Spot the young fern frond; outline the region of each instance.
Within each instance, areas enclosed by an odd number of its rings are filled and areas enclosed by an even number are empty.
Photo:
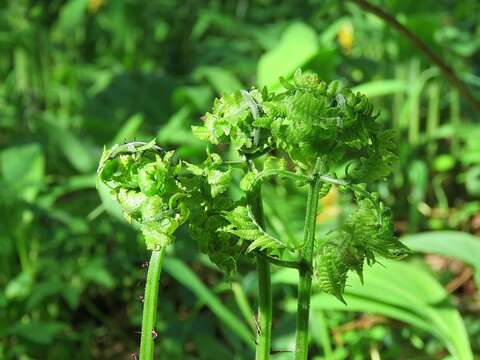
[[[340,300],[345,303],[343,297],[343,293],[346,281],[348,268],[343,261],[342,257],[338,256],[339,248],[333,243],[327,243],[321,247],[320,251],[314,259],[314,268],[313,272],[314,278],[314,286],[316,285],[321,290],[335,296]]]
[[[236,236],[247,243],[248,242],[247,253],[257,250],[270,252],[286,248],[286,245],[282,242],[264,231],[255,220],[251,211],[247,205],[239,205],[231,211],[223,213],[223,216],[230,224],[219,229],[220,232],[225,232]]]
[[[304,185],[308,183],[312,179],[307,176],[297,173],[282,169],[270,168],[257,173],[252,172],[248,172],[244,177],[240,185],[243,190],[247,192],[252,190],[259,182],[269,177],[276,176],[279,178],[288,178],[294,180],[299,186]]]
[[[363,282],[363,266],[365,262],[371,266],[376,260],[375,255],[390,258],[401,258],[409,254],[408,248],[395,238],[389,210],[380,202],[376,204],[372,203],[371,198],[377,198],[373,195],[368,199],[363,192],[356,192],[357,209],[348,215],[344,223],[337,229],[329,234],[317,250],[314,260],[314,283],[321,290],[331,294],[344,301],[342,295],[347,278],[347,272],[351,270],[356,272]]]
[[[215,100],[212,111],[205,115],[203,125],[191,127],[194,135],[211,144],[230,144],[237,152],[241,161],[224,161],[219,154],[207,152],[207,159],[200,165],[172,161],[173,152],[167,152],[152,142],[117,145],[103,153],[98,170],[99,177],[111,190],[128,219],[139,222],[148,250],[158,250],[173,242],[175,231],[188,219],[191,236],[215,264],[227,272],[235,272],[237,260],[243,255],[256,255],[261,289],[259,313],[266,332],[258,334],[257,359],[267,360],[270,354],[271,300],[269,261],[298,269],[300,275],[296,346],[296,360],[306,360],[308,355],[308,320],[312,275],[315,287],[344,301],[343,295],[349,270],[355,271],[363,281],[363,266],[375,264],[376,256],[401,259],[409,250],[394,237],[390,210],[383,205],[377,194],[367,191],[367,183],[388,177],[397,158],[395,133],[390,130],[382,130],[376,120],[371,102],[363,95],[342,87],[337,81],[327,83],[319,80],[317,75],[297,71],[291,81],[281,80],[284,89],[276,92],[254,89],[238,91]],[[260,184],[272,176],[294,180],[298,186],[309,185],[303,245],[292,250],[283,242],[267,233],[264,228]],[[339,227],[320,240],[315,239],[317,200],[328,194],[333,184],[353,192],[356,208]],[[240,199],[233,200],[229,190],[232,186],[234,167],[245,172],[239,187],[244,192]],[[338,178],[333,170],[348,163],[344,178]],[[265,154],[262,171],[256,170],[252,162]],[[298,258],[294,261],[283,261],[280,256],[287,251]]]
[[[325,196],[333,183],[354,192],[358,208],[339,229],[331,234],[329,242],[322,242],[317,248],[325,259],[324,268],[335,266],[338,270],[337,276],[321,277],[326,291],[337,295],[343,291],[346,274],[349,269],[361,274],[365,260],[370,264],[375,261],[375,254],[388,257],[405,255],[406,250],[394,237],[389,214],[376,195],[366,191],[366,183],[387,177],[397,157],[395,153],[396,144],[394,131],[382,130],[376,121],[378,114],[374,114],[371,102],[363,95],[341,87],[337,81],[327,83],[320,81],[315,74],[303,74],[298,70],[292,81],[282,80],[285,91],[274,93],[253,89],[225,96],[216,102],[212,112],[207,115],[203,132],[211,133],[208,137],[218,139],[213,143],[230,142],[241,152],[247,153],[258,148],[267,148],[284,151],[297,167],[295,173],[284,169],[266,169],[257,173],[247,173],[241,184],[241,188],[248,192],[259,182],[270,176],[287,177],[305,184],[311,181],[316,161],[320,158],[323,169],[317,178],[324,183],[319,189],[319,196]],[[337,179],[334,173],[327,173],[327,169],[333,169],[345,161],[356,165],[347,171],[349,179]],[[253,232],[240,232],[239,228],[231,225],[229,229],[245,239],[253,237]],[[337,254],[330,250],[333,243],[337,246]],[[256,129],[260,129],[261,136],[255,140]],[[335,281],[341,283],[333,285]]]
[[[180,170],[179,166],[172,162],[173,152],[166,152],[153,142],[147,143],[136,142],[116,145],[103,153],[98,170],[99,179],[109,187],[113,195],[121,206],[126,217],[130,221],[134,220],[138,222],[145,239],[146,245],[149,250],[157,250],[173,242],[173,234],[176,230],[189,216],[189,209],[183,201],[170,201],[172,197],[179,198],[179,193],[187,197],[186,190],[177,177]]]

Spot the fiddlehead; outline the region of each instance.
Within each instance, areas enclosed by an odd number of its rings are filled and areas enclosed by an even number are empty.
[[[156,250],[173,242],[173,232],[188,218],[189,210],[181,198],[188,194],[178,177],[180,166],[172,162],[173,152],[166,152],[157,146],[154,141],[149,143],[129,143],[122,145],[117,145],[104,152],[98,169],[99,179],[109,187],[113,195],[121,206],[125,215],[129,221],[134,220],[138,222],[145,239],[146,245],[149,250]]]

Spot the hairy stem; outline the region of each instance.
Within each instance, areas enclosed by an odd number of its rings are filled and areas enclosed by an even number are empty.
[[[158,292],[159,286],[159,280],[162,266],[162,262],[165,250],[164,246],[158,251],[153,251],[150,259],[145,290],[141,337],[140,354],[140,360],[152,360],[154,356],[154,343],[156,336],[155,328],[157,311]]]
[[[401,34],[429,60],[439,68],[445,77],[463,96],[477,112],[480,112],[480,102],[473,94],[447,63],[443,61],[441,57],[436,54],[428,47],[426,43],[392,16],[381,8],[374,5],[365,0],[347,0],[356,4],[364,10],[376,15],[395,29]]]
[[[266,360],[270,359],[271,328],[272,318],[272,297],[270,271],[270,263],[262,256],[257,254],[257,268],[259,301],[258,314],[258,322],[257,337],[256,341],[257,345],[256,350],[256,360]],[[265,225],[261,195],[261,188],[258,184],[250,197],[250,202],[253,214],[258,224],[264,229]]]
[[[312,279],[312,266],[315,236],[316,217],[321,180],[317,174],[309,186],[304,233],[304,240],[301,257],[301,261],[302,265],[299,270],[298,304],[297,307],[296,333],[296,341],[295,360],[307,360],[308,356],[308,330],[310,302]]]

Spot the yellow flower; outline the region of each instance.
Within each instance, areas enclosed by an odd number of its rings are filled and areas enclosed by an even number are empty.
[[[321,212],[317,216],[316,220],[317,224],[321,224],[339,215],[340,211],[340,207],[338,205],[338,192],[336,188],[332,186],[331,190],[325,197],[321,198],[320,202],[321,206]]]
[[[352,25],[351,22],[345,22],[338,31],[337,36],[338,41],[345,53],[350,54],[352,49],[354,37],[354,30]]]
[[[89,12],[91,13],[95,13],[104,5],[105,1],[106,0],[89,0],[88,7]]]

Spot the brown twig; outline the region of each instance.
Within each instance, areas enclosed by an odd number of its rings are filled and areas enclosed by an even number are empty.
[[[364,315],[358,319],[344,324],[336,327],[332,329],[333,336],[337,344],[342,345],[343,343],[342,334],[346,332],[358,329],[368,329],[378,324],[383,323],[387,321],[385,317],[376,315]]]
[[[463,270],[461,274],[454,279],[449,283],[448,284],[446,288],[449,293],[453,293],[455,291],[468,281],[470,280],[470,279],[473,275],[473,270],[468,267]]]
[[[387,23],[389,24],[410,41],[413,46],[425,56],[434,64],[439,68],[447,80],[463,95],[473,108],[475,110],[480,114],[480,102],[470,91],[465,84],[455,73],[452,68],[445,63],[442,59],[429,48],[425,42],[398,21],[391,15],[379,7],[372,4],[365,0],[347,0],[357,5],[364,10],[377,16]]]

